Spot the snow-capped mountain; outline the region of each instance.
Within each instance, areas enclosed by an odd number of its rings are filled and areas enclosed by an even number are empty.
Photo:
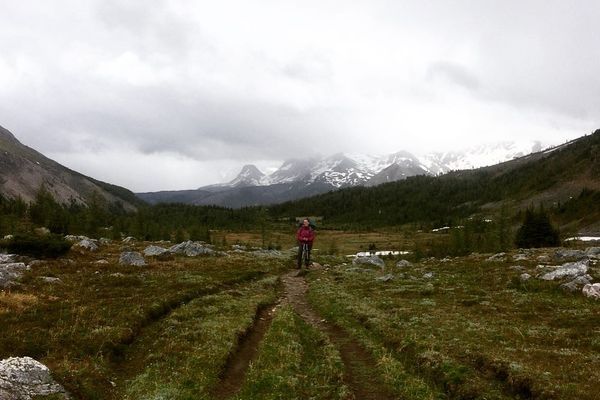
[[[476,168],[496,164],[542,150],[547,147],[538,142],[506,142],[490,145],[483,145],[460,151],[415,155],[405,151],[379,156],[360,154],[346,154],[340,153],[325,157],[319,156],[286,160],[276,172],[266,175],[253,165],[245,165],[237,177],[229,182],[206,186],[193,190],[137,194],[148,203],[172,202],[193,204],[216,205],[231,207],[241,207],[262,204],[274,204],[327,192],[338,188],[362,185],[372,186],[404,179],[417,175],[439,175],[450,171]]]
[[[317,183],[328,185],[334,188],[362,185],[372,186],[417,175],[439,175],[450,171],[476,168],[500,163],[548,148],[540,142],[504,142],[488,145],[480,145],[465,150],[445,152],[433,152],[417,156],[406,151],[380,156],[338,153],[327,157],[312,157],[304,159],[287,159],[278,170],[269,175],[265,175],[252,165],[245,165],[239,175],[229,183],[222,185],[227,187],[248,186],[263,186],[286,183],[301,182],[308,184]]]
[[[260,171],[256,166],[249,164],[251,165],[244,165],[241,171],[236,178],[226,185],[232,187],[251,186],[260,186],[268,184],[265,174]]]

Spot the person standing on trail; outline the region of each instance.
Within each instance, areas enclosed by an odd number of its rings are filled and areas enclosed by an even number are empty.
[[[299,246],[297,262],[297,267],[299,270],[302,266],[302,256],[303,251],[306,251],[306,257],[305,266],[307,267],[311,264],[310,259],[310,254],[315,236],[315,232],[313,227],[312,227],[308,218],[305,218],[302,223],[296,234],[297,241]]]

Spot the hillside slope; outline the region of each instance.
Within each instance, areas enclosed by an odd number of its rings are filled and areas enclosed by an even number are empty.
[[[130,191],[124,188],[90,178],[67,168],[19,142],[13,134],[6,129],[0,126],[0,194],[7,198],[21,197],[25,201],[32,201],[42,184],[59,203],[68,204],[72,201],[85,205],[93,193],[99,193],[109,204],[120,204],[124,209],[133,211],[143,203]]]
[[[405,180],[368,188],[362,187],[350,188],[286,203],[271,207],[271,212],[276,216],[320,215],[333,222],[348,224],[355,223],[365,226],[377,226],[394,225],[418,221],[429,221],[439,225],[484,210],[492,212],[504,205],[516,210],[531,205],[543,204],[550,207],[562,207],[566,204],[576,202],[584,192],[587,198],[600,191],[600,129],[592,134],[557,147],[493,166],[472,170],[452,172],[439,177],[423,176],[410,177]],[[600,204],[589,203],[586,212],[600,217]],[[591,230],[596,222],[588,217]],[[584,218],[584,215],[574,215],[573,218]]]

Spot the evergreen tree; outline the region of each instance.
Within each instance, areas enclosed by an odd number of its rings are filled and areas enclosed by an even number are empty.
[[[554,247],[560,244],[559,234],[557,229],[551,223],[549,215],[541,205],[538,211],[536,211],[532,208],[526,210],[523,224],[517,232],[515,244],[521,248],[544,247]]]

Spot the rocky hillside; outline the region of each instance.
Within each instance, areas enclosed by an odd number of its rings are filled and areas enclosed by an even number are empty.
[[[124,188],[99,181],[69,169],[43,155],[35,150],[24,145],[8,130],[0,126],[0,194],[5,197],[10,198],[20,197],[26,201],[33,200],[37,192],[42,185],[51,193],[58,202],[68,205],[73,199],[76,203],[85,204],[94,192],[98,193],[110,203],[120,203],[126,210],[135,210],[142,202],[130,191]]]

